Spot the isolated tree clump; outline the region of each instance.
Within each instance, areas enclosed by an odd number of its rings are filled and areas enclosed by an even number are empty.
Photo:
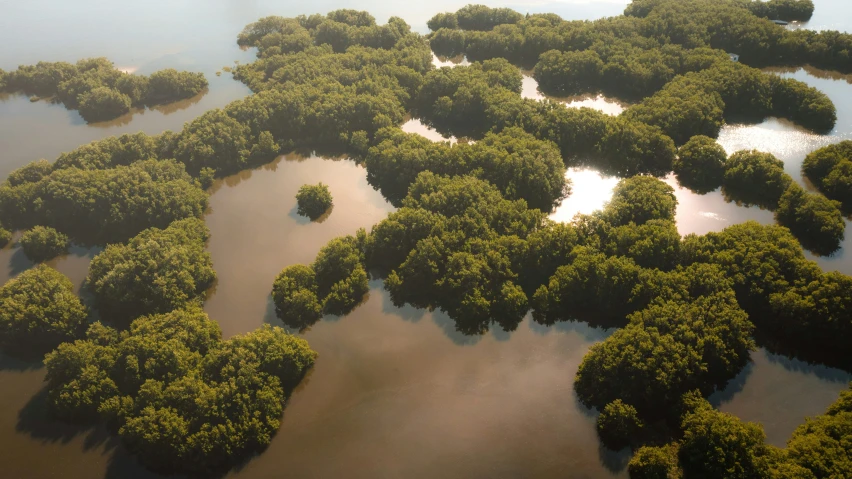
[[[725,163],[727,156],[723,148],[713,139],[706,136],[697,135],[689,139],[678,151],[678,157],[673,164],[674,171],[680,184],[699,193],[704,193],[712,191],[721,186],[723,180]]]
[[[23,233],[19,241],[25,255],[34,262],[42,262],[63,254],[67,252],[69,244],[69,237],[50,227],[40,226],[36,226]]]
[[[184,307],[193,302],[200,302],[204,294],[211,286],[216,278],[210,255],[205,249],[209,231],[204,221],[195,217],[174,222],[165,229],[153,228],[145,230],[125,243],[109,244],[104,251],[93,258],[87,279],[88,286],[95,295],[97,307],[105,319],[119,323],[126,323],[138,316],[166,312]]]
[[[296,196],[298,207],[298,214],[309,217],[312,220],[316,220],[328,211],[333,205],[333,199],[328,187],[322,183],[315,185],[303,185],[299,190]]]
[[[61,343],[72,340],[82,334],[88,314],[87,309],[73,292],[73,285],[67,277],[50,267],[43,265],[39,265],[10,280],[0,288],[0,346],[8,353],[29,357],[38,356],[53,349]]]
[[[223,340],[218,326],[197,305],[163,314],[139,317],[121,332],[99,323],[90,326],[85,339],[63,344],[46,356],[48,404],[53,414],[64,420],[89,424],[104,423],[145,466],[160,473],[177,473],[200,477],[218,475],[266,448],[280,427],[285,399],[313,364],[317,355],[304,340],[288,334],[284,330],[267,326],[250,333]]]

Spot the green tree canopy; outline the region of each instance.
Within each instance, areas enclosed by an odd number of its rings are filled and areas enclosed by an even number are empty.
[[[126,323],[138,316],[166,312],[184,307],[193,302],[201,300],[216,278],[210,254],[204,249],[210,232],[202,220],[194,218],[175,221],[165,229],[153,228],[145,230],[125,243],[111,244],[101,253],[94,257],[90,265],[87,284],[95,296],[97,307],[105,319]]]
[[[298,207],[298,213],[303,216],[307,216],[312,220],[318,219],[330,209],[333,205],[333,201],[332,196],[327,185],[320,183],[316,185],[303,185],[299,190],[296,196]]]
[[[52,268],[43,265],[39,265],[10,280],[0,288],[0,345],[6,352],[17,355],[37,356],[53,349],[61,343],[75,339],[83,333],[88,314],[87,310],[73,292],[73,285],[68,278]]]
[[[36,226],[24,232],[19,241],[25,255],[34,262],[42,262],[63,254],[67,253],[69,245],[69,237],[52,228],[43,226]]]
[[[159,472],[204,475],[219,473],[265,448],[279,428],[286,396],[312,366],[316,356],[305,341],[270,326],[223,341],[218,327],[197,306],[164,314],[140,317],[120,333],[99,323],[90,326],[86,339],[64,344],[46,356],[49,407],[62,419],[89,422],[103,421],[144,465]]]

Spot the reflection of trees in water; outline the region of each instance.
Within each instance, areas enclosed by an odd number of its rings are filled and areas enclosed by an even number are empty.
[[[803,70],[810,75],[819,79],[840,80],[852,84],[852,74],[845,74],[835,71],[821,69],[806,65],[807,66],[785,67],[772,67],[766,68],[762,71],[781,74],[789,73],[791,74]]]
[[[165,104],[149,105],[148,109],[161,113],[165,115],[169,115],[189,108],[194,105],[199,103],[204,96],[210,91],[207,87],[199,93],[199,94],[187,99]],[[120,126],[124,126],[130,123],[135,115],[144,115],[147,108],[133,108],[131,111],[114,119],[106,121],[88,123],[89,126],[100,128],[111,128]]]

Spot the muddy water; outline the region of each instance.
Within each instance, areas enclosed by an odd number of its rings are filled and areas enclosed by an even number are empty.
[[[204,309],[221,324],[225,336],[254,330],[265,322],[277,323],[270,295],[273,280],[283,267],[296,263],[310,264],[322,246],[335,237],[354,233],[360,228],[369,228],[383,219],[394,209],[380,194],[367,184],[365,169],[346,159],[330,159],[292,154],[282,157],[261,168],[246,171],[225,179],[215,186],[210,201],[211,211],[205,219],[213,234],[208,246],[219,279]],[[335,202],[330,214],[313,222],[297,214],[296,193],[302,184],[327,184]]]
[[[372,282],[367,301],[346,318],[326,317],[303,334],[320,354],[319,362],[289,401],[280,431],[267,452],[230,476],[243,478],[314,477],[625,477],[627,454],[601,450],[594,432],[594,413],[578,405],[571,385],[578,363],[591,345],[610,334],[575,322],[544,328],[526,319],[513,333],[496,329],[481,337],[461,336],[445,315],[392,306],[379,282]],[[223,66],[252,60],[252,52],[238,50],[233,39],[244,25],[270,13],[288,16],[357,7],[371,11],[381,22],[396,14],[424,33],[426,20],[437,12],[455,10],[467,2],[446,1],[406,4],[368,0],[356,3],[328,0],[314,3],[222,0],[171,2],[157,0],[128,7],[104,0],[86,0],[69,4],[38,0],[0,5],[0,43],[11,47],[0,52],[0,68],[11,69],[19,64],[107,55],[119,66],[147,74],[167,66],[204,72],[211,84],[209,92],[165,111],[145,110],[107,124],[87,125],[63,107],[15,96],[0,98],[0,176],[33,159],[49,158],[93,140],[124,132],[178,130],[184,122],[249,93],[228,75],[214,76]],[[205,308],[228,336],[252,330],[265,322],[280,324],[270,312],[269,293],[274,276],[286,265],[309,262],[327,240],[376,223],[393,209],[366,182],[364,169],[349,161],[287,156],[270,165],[226,179],[215,187],[207,220],[213,234],[209,247],[220,279]],[[0,478],[158,478],[142,469],[103,432],[59,425],[43,415],[43,368],[0,356],[0,445],[3,451]],[[771,442],[781,445],[805,416],[822,412],[851,378],[845,373],[788,360],[758,350],[751,365],[713,401],[723,410],[764,423]],[[682,233],[714,231],[749,218],[772,223],[772,213],[730,205],[714,194],[698,196],[679,189],[678,223]],[[721,140],[726,147],[737,144],[789,148],[788,171],[793,175],[807,150],[787,126],[772,140],[766,140],[772,120],[760,125],[726,129]],[[571,170],[575,193],[558,212],[561,220],[602,207],[616,181],[588,170]],[[555,12],[568,19],[618,15],[628,1],[570,1],[499,4],[527,12]],[[302,183],[329,183],[336,207],[323,222],[310,223],[293,214],[295,191]],[[831,142],[849,132],[850,84],[811,75],[839,106],[841,120]],[[71,254],[52,263],[80,288],[94,250],[73,249]],[[0,249],[0,283],[31,266],[17,248]],[[820,263],[849,272],[848,261],[841,256]],[[438,140],[434,133],[407,122],[405,129]],[[828,17],[815,17],[810,28],[826,19],[844,18],[832,11]],[[817,1],[818,15],[823,7],[839,0]],[[603,108],[606,98],[571,100],[591,101]],[[452,65],[464,59],[438,59]]]

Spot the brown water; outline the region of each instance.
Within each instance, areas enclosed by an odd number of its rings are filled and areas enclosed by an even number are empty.
[[[327,317],[303,334],[321,358],[286,407],[282,428],[267,451],[230,476],[242,478],[303,477],[626,477],[627,452],[615,453],[599,447],[594,430],[595,413],[578,405],[572,386],[576,368],[589,346],[610,334],[581,323],[563,323],[545,328],[527,319],[513,333],[495,329],[483,336],[461,336],[446,315],[392,306],[379,281],[373,281],[367,301],[346,318]],[[108,56],[119,66],[147,74],[167,66],[204,72],[211,84],[209,92],[168,111],[145,110],[105,125],[87,125],[64,107],[13,96],[0,99],[0,176],[36,158],[52,158],[81,144],[118,133],[178,129],[186,121],[249,93],[228,75],[214,76],[222,66],[251,60],[254,53],[237,49],[234,38],[244,25],[266,14],[295,15],[348,7],[369,9],[381,23],[391,15],[401,16],[423,33],[426,20],[437,12],[455,10],[468,2],[446,1],[406,4],[368,0],[356,3],[327,0],[313,3],[231,0],[154,1],[125,6],[103,0],[72,2],[0,2],[0,69],[41,60],[73,60],[88,56]],[[309,262],[329,239],[375,224],[394,209],[366,183],[365,170],[349,160],[290,155],[266,166],[225,179],[215,186],[207,221],[213,234],[209,246],[219,280],[205,308],[227,336],[252,330],[265,322],[280,324],[271,312],[269,294],[274,276],[286,265]],[[154,478],[102,432],[59,425],[45,417],[43,406],[43,368],[0,356],[0,478]],[[764,424],[770,441],[781,446],[805,416],[821,413],[852,377],[843,372],[777,357],[762,350],[732,384],[712,398],[721,409]],[[796,179],[802,158],[809,150],[852,134],[852,86],[846,80],[799,72],[790,74],[827,92],[839,107],[838,128],[828,137],[810,136],[774,119],[759,125],[726,127],[720,140],[727,150],[754,146],[780,155]],[[725,203],[718,192],[700,196],[679,189],[678,225],[682,233],[715,231],[750,218],[771,224],[770,212]],[[553,216],[561,221],[599,208],[608,200],[616,180],[588,170],[570,170],[575,192]],[[525,12],[555,12],[566,18],[595,18],[620,13],[627,1],[569,1],[503,5]],[[323,222],[308,222],[294,215],[295,193],[301,183],[328,183],[336,204]],[[78,291],[95,250],[73,249],[71,254],[50,263],[73,279]],[[16,247],[0,249],[0,283],[31,266]],[[819,261],[825,267],[852,273],[849,258],[843,255]],[[441,136],[412,120],[403,127],[437,141]],[[603,98],[578,99],[603,108],[614,103]],[[839,5],[836,0],[817,0],[817,13],[826,5]]]

